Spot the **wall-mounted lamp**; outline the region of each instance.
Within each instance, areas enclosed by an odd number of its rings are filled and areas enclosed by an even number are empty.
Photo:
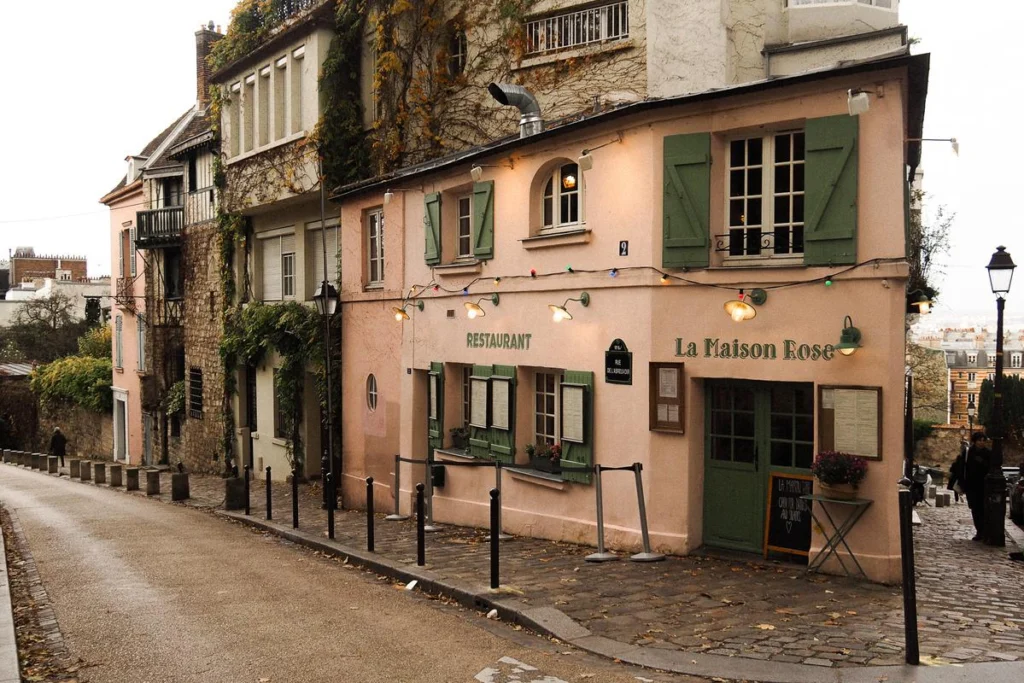
[[[493,306],[498,307],[500,299],[499,294],[495,293],[488,297],[480,298],[477,302],[464,302],[464,305],[467,311],[467,317],[470,319],[474,319],[478,317],[485,317],[486,314],[484,310],[479,304],[484,301],[490,300]]]
[[[911,138],[906,140],[906,142],[919,142],[930,141],[947,142],[951,144],[952,150],[957,157],[959,156],[959,144],[957,138],[952,137],[950,138]]]
[[[853,326],[851,317],[847,315],[844,319],[844,327],[841,333],[840,341],[835,348],[842,354],[846,356],[853,355],[857,349],[861,347],[861,343],[862,335],[859,329]]]
[[[410,316],[408,312],[408,308],[415,307],[420,311],[424,311],[424,303],[422,300],[418,300],[412,303],[412,301],[405,303],[400,307],[393,307],[391,309],[396,321],[400,322],[405,320],[409,320]]]
[[[573,316],[569,312],[566,307],[569,302],[579,302],[584,307],[589,306],[590,300],[590,295],[586,292],[582,292],[579,298],[569,298],[561,305],[549,304],[549,308],[552,312],[554,322],[560,322],[563,320],[572,320]]]
[[[767,301],[767,292],[762,289],[753,289],[748,296],[742,289],[739,291],[737,299],[726,302],[724,309],[734,321],[739,322],[752,319],[756,316],[756,310],[753,305],[761,306]]]
[[[870,107],[870,100],[867,92],[859,89],[850,89],[848,92],[848,111],[850,116],[858,116],[868,111]]]
[[[483,176],[483,168],[503,168],[514,169],[514,163],[510,157],[507,164],[503,163],[499,164],[476,164],[471,167],[470,172],[471,177],[474,182],[479,182]]]
[[[577,161],[580,170],[585,172],[593,169],[594,160],[592,154],[593,151],[615,143],[622,142],[624,134],[620,131],[615,139],[593,147],[583,149],[580,156]]]
[[[926,315],[930,313],[931,306],[935,303],[923,290],[915,290],[907,294],[908,306],[907,311],[911,313],[916,312],[922,315]]]

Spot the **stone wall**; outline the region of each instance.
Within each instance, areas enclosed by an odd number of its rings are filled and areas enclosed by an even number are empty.
[[[97,460],[112,460],[113,450],[113,418],[110,412],[98,413],[75,407],[63,407],[58,410],[41,409],[39,413],[39,428],[34,448],[38,452],[47,452],[54,427],[59,427],[67,439],[66,453],[70,456],[79,456]]]
[[[36,441],[38,428],[38,402],[35,394],[31,391],[28,377],[10,377],[0,376],[0,447],[24,450],[31,448]]]
[[[183,263],[185,290],[185,307],[183,331],[186,380],[192,367],[201,369],[203,377],[203,409],[201,418],[191,417],[187,409],[181,430],[181,458],[188,469],[198,472],[220,473],[224,470],[223,434],[224,426],[224,376],[219,349],[222,336],[222,301],[220,283],[219,252],[217,222],[209,221],[187,227],[183,241]]]

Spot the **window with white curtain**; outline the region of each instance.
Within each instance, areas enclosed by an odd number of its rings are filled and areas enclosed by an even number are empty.
[[[138,355],[137,360],[138,369],[140,372],[144,372],[146,367],[145,354],[145,323],[142,315],[136,316],[137,330]]]
[[[288,234],[260,239],[262,255],[262,300],[267,301],[278,301],[295,297],[295,234]]]
[[[327,280],[338,288],[340,276],[340,261],[338,235],[339,235],[338,220],[327,220],[326,235],[322,235],[319,221],[308,223],[305,230],[306,248],[306,260],[309,285],[307,289],[310,297],[318,291],[320,284],[324,279],[324,250],[323,241],[326,236]]]
[[[123,368],[123,339],[122,335],[123,325],[123,318],[121,315],[117,315],[115,319],[115,368]]]

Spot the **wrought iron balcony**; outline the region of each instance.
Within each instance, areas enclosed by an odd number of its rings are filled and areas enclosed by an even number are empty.
[[[176,246],[180,243],[184,223],[183,206],[137,212],[137,224],[138,228],[136,240],[137,247],[142,249]]]
[[[152,326],[157,328],[172,327],[181,327],[184,316],[184,299],[180,298],[157,299],[148,307],[147,320]]]
[[[127,278],[123,277],[116,280],[116,287],[115,302],[120,309],[133,313],[136,311],[136,303],[134,293],[134,278]]]

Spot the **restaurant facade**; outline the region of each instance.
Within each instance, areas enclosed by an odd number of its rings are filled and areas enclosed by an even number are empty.
[[[440,463],[501,462],[504,532],[591,545],[596,544],[595,476],[603,476],[605,542],[611,550],[636,551],[642,544],[636,485],[630,472],[586,470],[640,463],[652,549],[683,555],[703,546],[753,553],[813,556],[825,541],[799,497],[780,500],[781,481],[800,482],[794,490],[819,492],[809,468],[817,452],[852,451],[868,459],[867,476],[856,495],[871,504],[846,539],[870,580],[897,581],[900,567],[896,482],[902,473],[907,255],[907,182],[917,167],[928,70],[928,56],[893,58],[694,95],[625,105],[338,191],[341,238],[343,502],[350,508],[364,503],[366,476],[374,476],[378,504],[393,504],[395,456]],[[495,468],[455,465],[434,488],[433,519],[439,523],[486,527]],[[403,462],[398,504],[408,514],[425,466]],[[851,102],[865,95],[869,108],[852,117]]]

